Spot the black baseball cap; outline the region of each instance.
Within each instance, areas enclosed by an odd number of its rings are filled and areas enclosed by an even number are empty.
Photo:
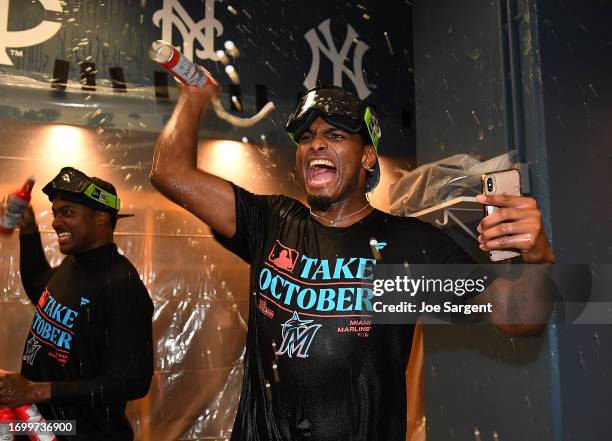
[[[297,143],[302,135],[319,116],[329,124],[353,134],[360,133],[365,141],[373,146],[376,152],[381,136],[381,131],[377,113],[374,108],[341,87],[335,86],[318,86],[307,91],[299,98],[295,108],[286,124],[286,129],[293,141]],[[367,176],[366,185],[366,191],[370,192],[378,185],[380,178],[380,168],[378,160]]]
[[[109,212],[113,217],[118,218],[133,216],[132,214],[118,214],[122,204],[114,186],[110,183],[97,177],[89,177],[84,173],[72,167],[63,167],[56,177],[43,187],[42,191],[48,196],[51,202],[58,197],[96,210]]]

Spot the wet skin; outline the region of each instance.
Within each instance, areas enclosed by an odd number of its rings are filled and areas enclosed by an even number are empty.
[[[303,180],[308,200],[325,199],[329,200],[329,207],[324,209],[314,206],[313,212],[331,220],[339,218],[366,206],[368,202],[365,195],[367,168],[371,168],[376,163],[376,157],[373,146],[364,144],[360,134],[352,134],[328,124],[321,118],[317,118],[299,139],[296,152],[296,168]],[[349,224],[355,222],[369,213],[372,209],[370,208],[347,220]],[[313,165],[312,161],[330,161],[326,165]]]
[[[110,216],[108,213],[94,210],[88,207],[69,201],[56,198],[52,205],[53,218],[52,226],[58,235],[58,240],[60,251],[64,254],[78,254],[99,247],[108,243],[112,242],[112,229],[109,228]]]

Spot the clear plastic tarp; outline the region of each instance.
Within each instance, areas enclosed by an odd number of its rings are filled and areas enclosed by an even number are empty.
[[[92,127],[22,119],[0,118],[0,169],[0,196],[13,191],[31,174],[37,178],[32,202],[42,234],[43,245],[51,266],[59,265],[63,257],[59,251],[55,232],[51,228],[51,204],[40,190],[64,166],[71,166],[114,183],[122,200],[123,211],[136,215],[119,221],[115,237],[119,248],[137,268],[154,302],[155,373],[149,394],[145,398],[128,404],[128,414],[138,440],[225,440],[230,436],[242,384],[242,366],[248,309],[248,265],[218,245],[207,226],[189,213],[161,196],[150,184],[148,178],[157,133],[139,125],[112,127],[97,124]],[[296,196],[298,187],[293,172],[293,151],[269,147],[261,136],[254,144],[221,139],[200,141],[198,163],[201,168],[224,177],[256,193],[284,193]],[[0,237],[0,368],[18,371],[25,340],[35,310],[23,290],[19,274],[19,236],[15,233],[9,237]],[[387,188],[392,179],[392,170],[400,164],[382,158],[383,174],[380,186],[371,198],[381,208],[387,208]],[[116,108],[114,104],[92,100],[103,113],[114,115],[127,110]],[[92,109],[80,106],[81,117],[75,116],[75,120],[87,121]]]
[[[182,439],[225,439],[230,435],[241,386],[248,294],[248,266],[216,243],[208,227],[189,213],[165,199],[149,185],[148,176],[156,134],[118,129],[97,129],[65,125],[0,119],[0,169],[0,194],[5,195],[16,189],[27,176],[33,175],[37,178],[32,202],[41,232],[45,252],[52,266],[58,265],[63,257],[59,251],[55,232],[51,228],[51,205],[40,190],[63,166],[75,166],[90,175],[99,176],[115,183],[125,211],[136,215],[119,221],[115,238],[120,251],[125,254],[138,270],[154,301],[155,374],[148,397],[130,403],[128,413],[138,439],[159,441]],[[18,372],[26,335],[35,311],[23,290],[19,274],[19,248],[18,233],[0,239],[0,367]],[[202,141],[200,147],[203,168],[220,173],[227,172],[236,183],[260,192],[269,192],[273,184],[266,172],[275,160],[264,160],[257,147],[228,141]],[[230,153],[243,171],[230,173],[219,168]]]
[[[396,171],[402,175],[390,188],[390,194],[391,212],[399,215],[407,215],[436,205],[447,200],[460,196],[474,196],[480,192],[480,177],[482,173],[510,168],[515,161],[515,152],[510,152],[484,161],[467,154],[458,154],[430,163],[422,165],[413,170],[408,171],[399,169]]]

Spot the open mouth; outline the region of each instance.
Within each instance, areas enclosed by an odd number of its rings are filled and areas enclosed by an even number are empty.
[[[308,183],[311,187],[323,187],[328,185],[336,179],[337,173],[336,167],[332,161],[325,159],[315,159],[310,161],[306,174]]]
[[[71,237],[71,233],[67,232],[59,232],[58,235],[58,242],[60,246],[67,244],[70,241]]]

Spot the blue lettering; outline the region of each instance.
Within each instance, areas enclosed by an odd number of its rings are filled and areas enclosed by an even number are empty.
[[[362,310],[362,303],[365,307],[365,311],[372,311],[373,309],[372,300],[374,296],[373,290],[370,288],[357,288],[357,292],[355,310]]]
[[[350,287],[342,287],[338,289],[337,310],[340,311],[352,311],[352,295],[354,292],[354,288]],[[344,304],[348,301],[348,305]],[[348,293],[348,298],[347,296]]]
[[[41,336],[44,339],[48,341],[49,337],[50,337],[52,325],[47,322],[44,322],[43,324]]]
[[[284,279],[278,275],[275,275],[272,279],[271,283],[270,284],[270,291],[273,297],[277,298],[275,299],[280,299],[282,295],[282,292],[277,294],[276,291],[276,285],[277,281],[280,281],[281,286],[284,285]]]
[[[314,273],[313,274],[312,279],[315,280],[317,279],[317,275],[320,274],[322,275],[321,279],[325,280],[329,280],[331,278],[330,275],[329,264],[328,260],[324,259],[326,260],[321,260],[318,267]]]
[[[34,320],[34,321],[32,325],[32,328],[35,329],[37,328],[42,318],[41,317],[38,311],[35,313]]]
[[[58,323],[62,323],[62,314],[66,311],[67,307],[57,303],[55,308],[53,310],[50,315],[50,318]]]
[[[284,302],[286,305],[290,305],[292,296],[295,291],[298,290],[299,292],[299,286],[287,280],[285,280],[285,286],[287,286],[287,290],[285,294],[285,298]]]
[[[304,255],[302,255],[302,262],[306,261],[305,262],[302,272],[300,276],[300,277],[310,279],[309,275],[312,265],[316,263],[318,259],[314,258],[310,258]]]
[[[78,316],[78,312],[74,311],[75,310],[68,309],[67,313],[65,314],[64,319],[62,323],[66,326],[70,328],[72,328],[74,324],[74,319]]]
[[[58,328],[53,326],[50,334],[49,341],[52,343],[57,344],[57,339],[59,335],[62,331]]]
[[[261,270],[259,280],[259,288],[264,291],[267,290],[270,285],[272,277],[271,274],[270,270],[266,268],[265,268]]]
[[[336,261],[336,265],[334,271],[333,278],[336,279],[344,278],[353,279],[354,277],[350,270],[348,266],[357,260],[356,258],[351,258],[344,264],[344,258],[338,258]],[[341,275],[342,272],[342,277]]]
[[[62,331],[58,339],[57,346],[61,348],[63,347],[68,350],[70,350],[70,341],[72,340],[72,336],[68,333]]]
[[[41,318],[36,324],[36,330],[35,328],[36,334],[40,336],[44,327],[45,321]]]
[[[300,308],[305,309],[309,309],[313,307],[317,299],[316,293],[314,289],[310,288],[306,288],[299,292],[297,299],[297,303]],[[309,299],[307,304],[304,304],[304,302],[306,295],[309,295]]]
[[[319,293],[319,297],[316,309],[320,311],[332,311],[335,307],[335,300],[334,302],[335,294],[335,290],[331,288],[322,288]]]
[[[50,311],[51,311],[56,302],[55,301],[52,297],[48,296],[47,301],[44,306],[43,311],[48,315],[50,315]]]
[[[363,279],[373,279],[373,269],[376,263],[376,259],[360,258],[358,267],[356,275],[356,278]]]

